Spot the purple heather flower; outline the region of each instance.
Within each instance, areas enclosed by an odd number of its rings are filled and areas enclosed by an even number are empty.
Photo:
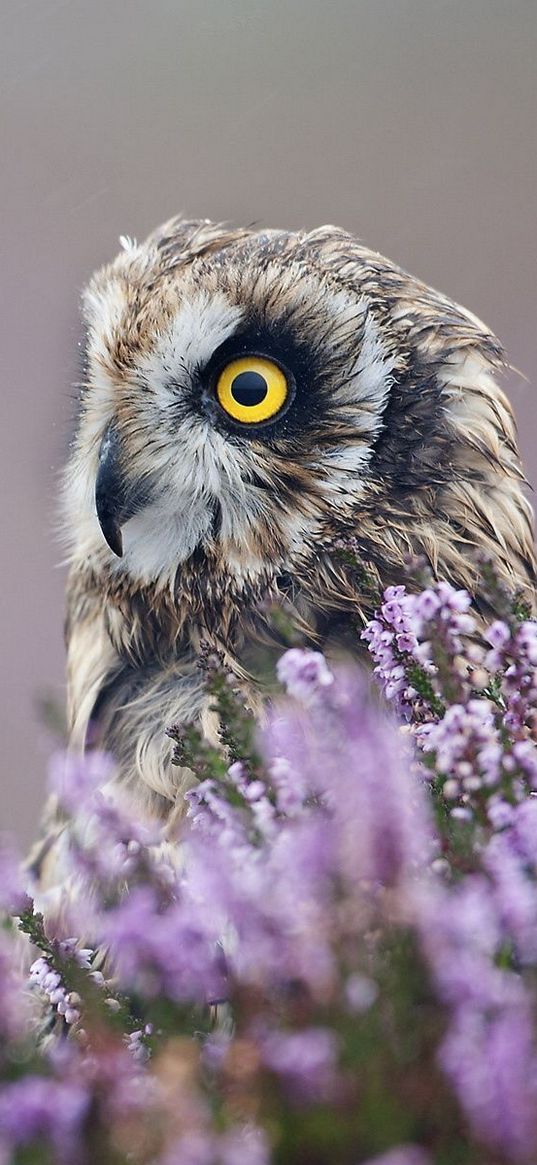
[[[329,1029],[312,1027],[293,1032],[271,1032],[265,1035],[258,1041],[264,1063],[281,1078],[285,1086],[289,1088],[296,1099],[307,1102],[328,1099],[333,1091],[336,1081],[338,1043],[335,1033]]]
[[[419,619],[428,622],[437,614],[441,604],[439,595],[433,589],[427,589],[414,599],[413,608],[415,616]]]
[[[80,758],[79,767],[69,765],[71,758],[57,757],[59,780],[67,774],[67,800],[74,806],[74,795],[79,786],[82,791],[79,811],[67,810],[72,813],[70,830],[64,836],[64,864],[70,875],[69,903],[64,908],[66,922],[80,933],[91,934],[99,927],[99,916],[103,900],[117,898],[129,880],[150,880],[164,892],[174,874],[168,863],[162,859],[159,848],[164,840],[164,827],[153,819],[140,817],[139,808],[134,807],[126,790],[114,784],[106,789],[95,786],[108,770],[108,759],[101,756],[99,761],[89,765],[89,775],[84,773],[84,758]],[[69,783],[74,772],[74,784]]]
[[[440,998],[455,1009],[467,1003],[482,1011],[524,1005],[525,991],[522,981],[515,974],[496,965],[495,960],[505,936],[501,914],[489,879],[480,873],[468,877],[451,889],[433,884],[416,887],[413,894],[414,914],[422,946],[435,980]]]
[[[460,636],[472,634],[475,629],[475,620],[468,613],[471,606],[471,598],[465,590],[457,590],[450,584],[441,580],[435,586],[412,597],[412,608],[413,616],[416,621],[416,633],[419,638],[425,638],[426,625],[433,623],[445,635],[452,650],[460,649]]]
[[[322,690],[333,683],[333,676],[327,665],[325,658],[321,653],[302,648],[291,648],[280,657],[277,666],[277,674],[280,681],[286,688],[289,694],[300,701],[307,704],[318,695]]]
[[[15,1149],[35,1143],[50,1145],[55,1154],[54,1160],[60,1165],[76,1165],[81,1156],[79,1140],[82,1123],[89,1107],[89,1095],[85,1087],[74,1079],[68,1081],[29,1075],[13,1083],[5,1084],[0,1090],[0,1148]]]
[[[406,590],[405,585],[399,584],[387,587],[384,592],[384,598],[386,602],[391,602],[394,600],[399,600],[404,598],[406,594]]]
[[[136,1030],[128,1034],[125,1038],[125,1045],[129,1053],[137,1064],[141,1064],[146,1063],[149,1058],[150,1053],[148,1048],[144,1041],[152,1032],[152,1025],[145,1025],[145,1027]]]
[[[515,760],[527,779],[529,784],[532,789],[537,789],[537,748],[534,742],[530,740],[517,740],[512,747],[512,754]]]
[[[461,589],[457,590],[448,582],[441,580],[436,586],[436,592],[444,611],[448,611],[459,614],[463,613],[467,613],[471,606],[471,598],[467,591]],[[472,619],[471,631],[475,625]],[[417,601],[419,601],[420,596],[417,596]]]
[[[69,813],[76,813],[85,807],[96,790],[106,785],[113,775],[114,767],[112,759],[106,754],[95,750],[82,755],[66,752],[59,752],[54,755],[49,763],[49,788],[57,797],[60,805]]]
[[[153,887],[146,885],[133,888],[118,905],[104,916],[101,937],[108,945],[113,963],[122,985],[130,985],[150,997],[162,994],[174,1000],[188,999],[209,1002],[222,998],[223,992],[222,960],[218,947],[219,934],[212,923],[209,903],[199,909],[189,899],[176,901],[163,910]]]
[[[483,786],[488,789],[498,784],[501,778],[503,753],[502,742],[496,725],[492,707],[486,699],[470,699],[466,705],[454,704],[448,708],[442,720],[419,726],[416,732],[416,737],[424,752],[435,754],[435,769],[450,779],[444,795],[451,799],[457,795],[472,794]]]
[[[483,852],[483,863],[493,882],[495,901],[506,937],[514,941],[519,958],[524,962],[535,962],[537,958],[537,896],[535,879],[529,877],[526,868],[513,848],[510,837],[510,830],[506,830],[490,839]]]
[[[286,759],[291,770],[299,774],[333,814],[337,825],[325,828],[326,837],[332,837],[340,873],[352,882],[394,882],[426,859],[432,839],[422,783],[410,766],[410,755],[405,752],[404,741],[391,720],[371,703],[364,677],[354,672],[339,674],[320,717],[305,710],[276,709],[271,717],[263,738],[270,768],[272,756]]]
[[[227,932],[235,937],[226,947],[226,959],[230,975],[240,982],[273,985],[299,978],[308,984],[312,993],[323,990],[333,975],[333,960],[326,930],[326,912],[330,894],[329,874],[334,858],[331,831],[316,814],[299,822],[283,822],[268,846],[227,850],[213,845],[210,853],[202,837],[189,839],[184,894],[189,896],[197,916],[209,919],[216,934]]]
[[[467,876],[460,884],[450,889],[424,885],[415,895],[416,915],[423,947],[440,996],[448,1005],[452,1016],[439,1058],[477,1135],[491,1145],[525,1161],[536,1142],[535,1103],[537,1099],[537,1057],[533,1044],[530,998],[520,975],[495,964],[506,938],[514,938],[524,955],[535,951],[535,910],[509,851],[511,828],[493,837],[485,851],[484,861],[491,879],[478,875]]]
[[[469,613],[471,600],[466,591],[457,591],[447,582],[440,582],[417,595],[408,595],[403,587],[389,588],[385,591],[384,600],[374,618],[365,628],[362,637],[367,641],[376,664],[374,671],[388,700],[393,701],[399,712],[407,718],[419,723],[431,717],[432,713],[427,701],[418,695],[408,679],[408,666],[416,664],[431,677],[434,690],[439,687],[448,662],[452,682],[461,693],[465,689],[459,658],[463,648],[463,638],[475,632],[475,621]],[[474,645],[471,650],[473,664],[482,660],[483,653]]]
[[[537,875],[537,795],[533,793],[514,808],[512,827],[509,831],[509,840],[521,859],[533,868],[533,873]]]
[[[55,759],[53,780],[63,806],[72,817],[70,858],[81,900],[80,919],[92,918],[88,941],[107,948],[106,974],[117,978],[117,991],[133,991],[133,1015],[166,1014],[154,1005],[161,996],[178,1004],[221,1002],[229,993],[236,1029],[212,1032],[202,1051],[201,1085],[190,1084],[175,1116],[173,1139],[154,1165],[268,1165],[269,1151],[263,1133],[252,1127],[215,1128],[203,1086],[217,1090],[233,1060],[233,1041],[246,1035],[262,1064],[281,1081],[269,1080],[272,1105],[280,1092],[287,1103],[327,1104],[339,1092],[338,1061],[346,1063],[345,1032],[359,1022],[349,1014],[367,1012],[384,988],[376,943],[387,961],[392,947],[383,943],[384,927],[416,936],[443,1028],[439,1059],[475,1136],[503,1158],[528,1165],[537,1154],[537,1054],[534,1043],[534,971],[537,964],[537,797],[527,793],[537,781],[537,750],[529,737],[537,704],[537,630],[532,622],[511,629],[498,621],[488,631],[489,655],[501,666],[504,709],[472,692],[471,668],[482,663],[482,648],[463,646],[464,637],[475,630],[467,594],[440,582],[417,596],[391,586],[364,634],[385,693],[413,724],[403,730],[370,699],[367,680],[353,672],[331,672],[320,653],[293,649],[280,661],[279,676],[297,702],[276,702],[259,737],[266,768],[253,778],[242,761],[235,761],[221,779],[204,780],[188,794],[190,820],[174,853],[159,827],[141,821],[120,791],[105,787],[111,771],[106,757]],[[93,1098],[112,1140],[130,1114],[152,1121],[163,1099],[159,1071],[146,1062],[148,1027],[120,1034],[105,1029],[85,1048],[83,1026],[92,1024],[92,1007],[81,1010],[47,957],[34,962],[30,977],[77,1032],[46,1052],[47,1077],[31,1076],[0,1088],[0,1160],[37,1139],[49,1148],[54,1165],[77,1165],[86,1147],[81,1131]],[[436,838],[429,810],[430,791],[412,745],[417,737],[453,814],[469,819],[467,851],[453,859],[449,829]],[[0,932],[0,1032],[9,1048],[18,1035],[19,981],[12,973],[10,940]],[[422,665],[447,711],[431,711],[406,679],[409,666]],[[431,1165],[425,1151],[413,1144],[394,1147],[367,1165]],[[102,971],[91,972],[94,951],[69,938],[61,948],[108,990]],[[159,1019],[153,1040],[164,1049],[172,1033]],[[17,1072],[26,1070],[15,1047]],[[263,1072],[257,1076],[262,1110]]]
[[[497,620],[488,627],[483,636],[494,649],[502,649],[510,639],[511,633],[507,624],[503,621]]]
[[[537,623],[533,621],[525,621],[513,630],[500,622],[494,623],[484,635],[492,647],[485,657],[485,666],[491,671],[503,671],[501,682],[502,692],[506,707],[504,722],[505,728],[517,740],[523,741],[527,735],[527,727],[537,709]]]
[[[243,805],[238,805],[228,797],[228,790],[213,779],[207,779],[188,791],[185,796],[188,806],[187,815],[195,829],[202,831],[224,849],[248,847],[256,831],[266,838],[271,836],[274,829],[276,814],[267,786],[260,780],[249,781],[244,766],[237,762],[227,771],[243,800]]]
[[[375,618],[368,623],[361,636],[369,645],[368,649],[374,658],[375,664],[374,673],[378,679],[386,698],[393,703],[400,712],[409,716],[413,707],[416,695],[406,676],[405,667],[407,663],[417,659],[418,641],[416,635],[416,623],[413,613],[413,596],[407,595],[404,586],[393,586],[386,589],[383,602]]]
[[[278,811],[287,816],[299,815],[302,810],[308,793],[307,776],[293,767],[285,757],[277,756],[272,759],[269,768],[269,774],[272,788],[275,794]]]
[[[517,631],[516,638],[517,644],[524,654],[528,664],[532,667],[537,667],[537,622],[533,621],[526,621],[521,623]]]
[[[530,1009],[525,1007],[507,1008],[487,1017],[471,1006],[460,1008],[441,1048],[440,1060],[478,1137],[516,1161],[534,1160],[537,1141],[537,1058],[534,1044]]]
[[[515,807],[511,804],[503,799],[499,796],[492,796],[487,801],[486,809],[488,818],[494,830],[501,830],[513,823],[515,816]]]
[[[221,846],[226,847],[248,844],[248,819],[238,806],[229,800],[224,789],[213,779],[206,779],[188,791],[184,796],[188,806],[187,815],[195,828],[212,837]],[[241,787],[239,792],[244,793]]]
[[[232,1044],[232,1037],[229,1031],[215,1029],[209,1033],[202,1047],[202,1058],[204,1066],[211,1071],[216,1071],[221,1067]]]
[[[31,964],[29,977],[30,983],[40,989],[48,998],[50,1003],[65,1020],[67,1024],[76,1024],[81,1017],[77,1005],[78,1000],[73,997],[73,993],[69,993],[63,985],[60,974],[52,969],[44,957],[40,957]]]

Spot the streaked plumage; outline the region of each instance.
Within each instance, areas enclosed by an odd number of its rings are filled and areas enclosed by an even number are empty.
[[[338,639],[350,617],[371,615],[371,591],[333,550],[334,539],[352,533],[367,577],[380,587],[399,580],[407,553],[423,554],[436,574],[474,590],[478,549],[493,553],[503,580],[533,603],[535,572],[532,514],[525,496],[511,408],[496,381],[505,361],[498,341],[476,317],[366,248],[346,232],[330,226],[309,232],[234,230],[205,221],[171,221],[140,245],[125,239],[117,259],[94,276],[83,298],[87,333],[87,370],[78,429],[65,479],[65,522],[70,544],[67,627],[70,743],[81,749],[90,738],[116,754],[119,775],[144,805],[165,816],[180,806],[187,774],[171,766],[166,724],[201,719],[209,734],[216,730],[205,705],[195,659],[202,639],[216,644],[239,675],[247,664],[252,646],[264,633],[265,603],[291,602],[320,639]],[[258,430],[226,419],[216,400],[209,371],[218,353],[231,359],[246,352],[259,353],[292,370],[297,394],[285,414]]]

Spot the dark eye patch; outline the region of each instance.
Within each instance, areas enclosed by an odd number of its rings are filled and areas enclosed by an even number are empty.
[[[310,345],[297,339],[289,329],[275,325],[266,326],[253,322],[244,329],[229,338],[215,351],[208,364],[196,372],[198,407],[209,412],[216,426],[231,434],[238,433],[244,440],[252,436],[268,444],[303,433],[307,427],[320,422],[324,412],[323,400],[325,380],[321,355]],[[222,368],[232,361],[248,355],[260,356],[272,361],[282,369],[292,387],[293,400],[283,416],[246,427],[222,416],[213,408],[214,387]],[[254,373],[241,373],[232,394],[240,393],[242,398],[239,403],[253,403],[254,397],[260,401],[266,393],[266,384]]]

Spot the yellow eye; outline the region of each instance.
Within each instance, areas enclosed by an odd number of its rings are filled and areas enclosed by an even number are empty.
[[[247,356],[231,361],[219,374],[216,385],[216,394],[220,405],[229,416],[238,421],[247,424],[259,423],[272,418],[282,409],[288,398],[290,390],[286,376],[276,364],[266,358],[254,356]]]

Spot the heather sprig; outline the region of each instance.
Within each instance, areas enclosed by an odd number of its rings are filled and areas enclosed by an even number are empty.
[[[520,619],[515,600],[507,609],[507,597],[502,590],[501,600],[505,618],[486,625],[472,613],[469,595],[441,581],[414,595],[401,586],[390,589],[375,618],[362,633],[376,662],[375,672],[386,698],[409,721],[414,738],[450,816],[459,822],[473,818],[494,828],[502,816],[502,806],[515,804],[537,787],[537,756],[534,714],[537,697],[537,623]],[[415,680],[420,667],[426,677],[418,692]],[[493,572],[488,566],[489,594],[493,585]]]

